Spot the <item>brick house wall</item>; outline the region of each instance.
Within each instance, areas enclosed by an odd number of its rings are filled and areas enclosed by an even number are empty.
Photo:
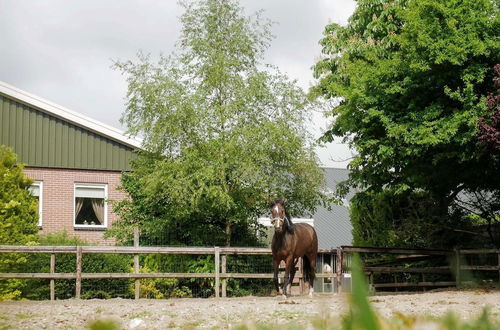
[[[122,200],[127,198],[127,194],[116,189],[120,184],[121,172],[117,171],[84,170],[72,169],[42,168],[27,167],[23,170],[26,175],[34,180],[43,182],[42,201],[42,222],[40,232],[41,234],[58,232],[65,230],[71,236],[76,236],[90,243],[102,245],[111,245],[115,243],[115,239],[104,239],[105,228],[74,228],[74,203],[75,195],[74,188],[76,183],[107,184],[107,200]],[[108,201],[107,214],[107,229],[111,228],[113,222],[118,219],[118,215],[112,212],[112,207]]]

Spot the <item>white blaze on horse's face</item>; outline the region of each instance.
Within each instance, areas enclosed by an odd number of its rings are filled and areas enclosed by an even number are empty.
[[[284,211],[281,209],[280,211],[279,204],[275,204],[277,205],[274,205],[271,212],[272,214],[272,222],[274,226],[276,232],[281,232],[284,221]]]

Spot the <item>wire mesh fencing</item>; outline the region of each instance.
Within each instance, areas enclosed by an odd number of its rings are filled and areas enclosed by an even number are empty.
[[[56,245],[32,246],[0,246],[0,257],[5,267],[0,271],[0,298],[5,299],[28,299],[37,300],[78,298],[82,299],[135,298],[161,299],[190,297],[203,298],[211,297],[264,296],[275,294],[273,278],[271,249],[254,247],[163,247],[139,246],[137,238],[132,246]],[[349,270],[351,262],[349,257],[354,253],[360,253],[365,264],[364,268],[372,287],[377,290],[405,291],[426,288],[461,285],[471,280],[466,275],[471,272],[483,274],[477,278],[496,281],[500,275],[500,254],[498,250],[437,250],[415,249],[343,247],[339,249],[320,251],[317,261],[315,291],[326,293],[348,291],[351,284]],[[298,262],[294,294],[303,292],[302,270]],[[280,269],[279,279],[283,278],[284,269]]]

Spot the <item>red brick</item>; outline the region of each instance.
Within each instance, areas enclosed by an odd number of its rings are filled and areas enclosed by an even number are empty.
[[[127,193],[116,189],[120,184],[121,172],[115,171],[100,171],[69,169],[42,168],[26,167],[24,171],[27,176],[35,180],[43,182],[42,228],[39,233],[51,233],[66,230],[69,235],[78,237],[90,243],[106,245],[110,245],[115,243],[115,239],[104,239],[104,231],[84,230],[80,229],[76,230],[73,225],[74,221],[73,209],[74,205],[74,183],[90,183],[107,184],[108,192],[108,200],[119,201],[127,198]],[[107,215],[108,219],[107,229],[111,228],[112,224],[120,217],[112,211],[112,207],[108,201]]]

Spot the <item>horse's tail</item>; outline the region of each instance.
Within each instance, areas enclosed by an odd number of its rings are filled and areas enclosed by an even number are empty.
[[[314,270],[311,266],[311,261],[305,254],[303,257],[303,264],[304,280],[309,283],[311,287],[313,286],[315,277],[315,268]]]

